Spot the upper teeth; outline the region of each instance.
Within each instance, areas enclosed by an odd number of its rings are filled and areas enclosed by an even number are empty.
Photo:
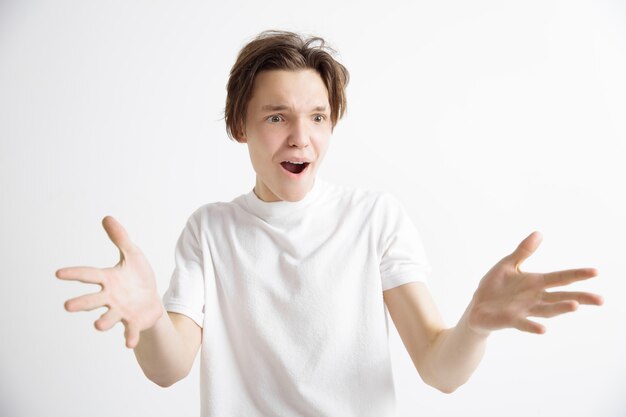
[[[304,162],[300,162],[286,161],[287,162],[294,164],[304,164]]]

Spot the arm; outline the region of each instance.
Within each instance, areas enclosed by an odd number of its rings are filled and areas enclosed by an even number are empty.
[[[101,307],[109,308],[95,323],[96,329],[103,331],[110,329],[118,322],[122,322],[125,328],[124,336],[127,348],[134,348],[137,359],[146,376],[151,380],[161,386],[169,386],[187,375],[192,365],[200,344],[201,329],[195,322],[183,315],[172,313],[166,314],[157,290],[154,272],[140,249],[132,243],[123,227],[113,218],[108,216],[103,219],[103,225],[109,237],[120,251],[120,262],[111,268],[76,267],[63,268],[56,271],[57,278],[65,280],[73,280],[102,286],[100,292],[81,296],[67,301],[64,308],[69,311],[88,311]]]
[[[168,387],[187,376],[192,366],[200,346],[202,330],[196,323],[185,315],[169,312],[166,314],[162,314],[154,326],[142,332],[140,340],[134,351],[136,357],[146,377],[158,385],[164,387]]]
[[[478,365],[483,355],[487,338],[492,331],[504,328],[516,328],[522,331],[539,334],[545,333],[545,329],[541,324],[528,320],[528,316],[548,318],[576,310],[579,304],[600,305],[604,302],[600,296],[584,292],[545,292],[547,288],[565,285],[596,276],[598,272],[592,268],[568,270],[543,274],[521,272],[519,267],[539,246],[542,237],[537,233],[533,233],[522,242],[512,254],[502,259],[483,277],[471,301],[456,327],[446,329],[425,285],[418,283],[409,283],[383,292],[384,300],[406,348],[416,368],[426,383],[446,393],[450,393],[467,381]]]
[[[411,282],[383,292],[384,299],[392,319],[415,367],[423,381],[445,393],[450,393],[467,381],[480,362],[485,350],[486,335],[477,334],[467,326],[467,312],[454,328],[446,328],[426,285],[420,282]]]

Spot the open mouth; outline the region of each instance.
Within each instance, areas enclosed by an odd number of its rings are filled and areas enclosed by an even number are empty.
[[[287,161],[284,161],[280,163],[284,169],[290,172],[295,174],[299,174],[303,172],[308,166],[310,163],[306,162],[298,164]]]

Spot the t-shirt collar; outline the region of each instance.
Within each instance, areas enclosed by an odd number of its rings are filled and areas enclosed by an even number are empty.
[[[289,216],[300,213],[314,201],[315,201],[321,192],[327,182],[317,176],[311,189],[302,199],[294,202],[286,201],[267,202],[260,199],[255,193],[253,189],[245,195],[245,200],[251,211],[258,216],[264,219]]]

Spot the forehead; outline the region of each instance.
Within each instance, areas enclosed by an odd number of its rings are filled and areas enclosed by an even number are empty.
[[[304,69],[295,71],[281,70],[267,70],[259,72],[256,76],[254,81],[251,99],[249,105],[255,110],[260,110],[264,107],[267,108],[271,106],[308,106],[312,105],[319,106],[328,106],[328,92],[325,85],[317,71],[310,69]]]

